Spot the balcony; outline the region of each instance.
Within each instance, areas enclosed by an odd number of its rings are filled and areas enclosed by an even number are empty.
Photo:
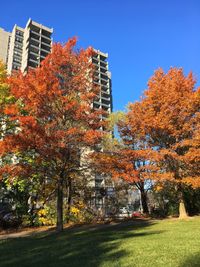
[[[92,58],[92,63],[96,65],[100,64],[99,63],[98,59]]]
[[[14,48],[20,51],[22,51],[22,44],[16,44],[15,42]]]
[[[102,101],[101,100],[102,105],[103,105],[107,107],[110,107],[110,99],[108,99],[108,100],[103,98],[101,99]]]
[[[103,79],[101,79],[101,83],[104,87],[106,85],[107,86],[108,85],[108,81],[107,81]]]
[[[12,69],[17,70],[21,69],[20,68],[20,66],[16,64],[13,64],[12,67]]]
[[[106,98],[106,99],[110,97],[110,92],[108,91],[102,91],[101,89],[101,96]]]
[[[47,45],[51,46],[51,40],[49,39],[45,39],[42,35],[41,40],[41,42]]]
[[[15,65],[19,67],[21,66],[21,62],[15,61],[13,58],[13,65]]]
[[[93,106],[95,109],[99,109],[100,108],[100,104],[99,103],[95,101],[93,104]]]
[[[36,39],[32,38],[30,40],[30,44],[32,44],[37,47],[39,47],[39,43],[40,41]],[[27,48],[29,46],[27,43]]]
[[[102,109],[108,112],[110,111],[110,106],[104,105],[102,103]]]
[[[16,30],[16,35],[22,37],[24,36],[24,33],[22,31]]]
[[[100,77],[100,76],[99,72],[95,71],[94,73],[94,77],[99,79]]]
[[[14,54],[13,61],[14,63],[21,64],[21,58],[20,58],[15,55]]]
[[[99,78],[95,76],[93,80],[94,80],[94,83],[99,84],[100,84],[100,79]]]
[[[18,50],[18,48],[14,47],[14,53],[13,51],[14,56],[16,56],[21,57],[22,55],[22,50]]]
[[[36,53],[39,53],[39,46],[35,46],[32,44],[30,44],[30,50]]]
[[[103,74],[101,74],[101,79],[105,80],[106,81],[110,80],[109,79],[107,75]]]
[[[40,32],[40,28],[32,24],[31,27],[31,31],[36,32],[38,35]]]
[[[41,53],[40,53],[42,57],[46,57],[49,53],[45,51],[41,50]]]
[[[46,52],[50,53],[51,50],[51,46],[47,45],[43,43],[41,45],[41,49]]]
[[[38,64],[39,55],[35,54],[34,53],[30,51],[29,56],[29,60],[30,60]]]
[[[104,68],[106,68],[108,64],[108,63],[101,60],[100,61],[100,66]]]
[[[22,58],[22,54],[18,54],[18,52],[14,51],[14,57],[16,60],[17,61],[21,62]]]
[[[100,55],[100,59],[101,61],[106,62],[107,59],[108,58],[102,55]]]
[[[36,33],[35,33],[32,31],[31,30],[30,36],[31,40],[33,37],[34,39],[39,40],[40,39],[40,35]]]
[[[23,39],[16,37],[15,40],[15,44],[19,44],[22,45],[23,43]]]
[[[32,30],[31,29],[30,33],[40,37],[40,32],[39,32]]]
[[[38,67],[38,63],[34,60],[30,58],[28,62],[28,66],[29,66],[33,68],[34,68]]]
[[[42,34],[41,32],[42,36],[44,36],[46,38],[51,40],[51,33],[43,29],[42,30]]]
[[[100,71],[102,74],[106,74],[107,76],[107,69],[102,67],[101,65],[100,70]]]
[[[32,55],[32,58],[37,60],[39,56],[39,50],[38,53],[33,52],[35,51],[30,50],[30,55]]]
[[[40,61],[41,61],[45,59],[45,56],[40,55]]]
[[[49,43],[42,41],[41,44],[50,48],[51,48],[51,43]]]

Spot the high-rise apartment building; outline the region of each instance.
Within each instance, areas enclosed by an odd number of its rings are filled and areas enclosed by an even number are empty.
[[[4,30],[0,27],[0,59],[7,65],[7,69],[9,74],[14,70],[20,69],[22,72],[26,72],[28,68],[35,68],[40,65],[40,62],[51,52],[52,42],[52,37],[53,29],[49,28],[30,19],[29,19],[24,29],[16,25],[14,27],[11,33]],[[100,94],[94,103],[94,108],[101,108],[105,110],[110,114],[112,110],[112,103],[111,80],[111,74],[108,69],[108,54],[104,53],[99,50],[95,50],[96,54],[93,56],[92,61],[96,69],[94,82],[99,85],[101,89]]]
[[[104,53],[99,50],[95,50],[96,54],[93,56],[92,61],[95,66],[95,76],[94,83],[98,84],[101,88],[99,97],[98,98],[94,103],[94,107],[98,109],[99,108],[101,108],[110,114],[112,111],[112,100],[111,81],[111,74],[108,69],[108,63],[107,58],[108,60],[108,54]]]
[[[11,33],[5,31],[4,29],[0,28],[0,58],[6,65],[8,62],[8,55],[9,47],[10,43]]]
[[[112,99],[111,74],[109,70],[108,63],[108,54],[104,53],[99,50],[95,50],[95,54],[92,59],[92,61],[95,67],[95,74],[94,83],[100,86],[100,93],[98,97],[96,99],[93,104],[95,109],[100,109],[98,108],[105,110],[108,116],[112,111]],[[112,188],[112,184],[108,184],[110,180],[109,177],[95,174],[95,179],[92,181],[93,185],[91,185],[95,188],[94,193],[94,197],[92,205],[96,207],[101,209],[106,206],[105,199],[108,190]],[[105,120],[105,117],[101,118]],[[108,195],[107,198],[109,197]]]
[[[49,28],[30,19],[29,19],[24,29],[16,25],[13,28],[12,32],[7,32],[0,27],[0,59],[6,64],[9,75],[14,70],[20,70],[25,73],[27,72],[28,68],[34,68],[38,67],[43,59],[51,52],[52,42],[52,37],[53,29]],[[94,108],[98,109],[102,108],[104,110],[109,114],[112,112],[112,99],[111,78],[111,74],[108,67],[108,54],[104,53],[99,50],[95,50],[95,54],[92,58],[92,61],[95,67],[95,74],[94,83],[100,86],[100,93],[97,97],[93,104]],[[97,207],[101,207],[105,205],[105,197],[102,193],[107,185],[105,177],[99,176],[97,175],[91,176],[96,178],[94,178],[91,185],[95,189],[95,193],[93,201],[93,205]],[[105,120],[105,117],[101,118]]]
[[[16,25],[14,27],[11,33],[7,32],[0,28],[0,59],[7,65],[7,69],[9,74],[14,70],[20,69],[22,72],[26,72],[29,67],[32,68],[39,66],[41,61],[51,52],[52,40],[51,36],[53,32],[53,29],[49,28],[30,19],[29,19],[24,29]]]

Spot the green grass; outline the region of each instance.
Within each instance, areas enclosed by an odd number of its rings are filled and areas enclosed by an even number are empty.
[[[80,267],[113,267],[129,266],[132,267],[136,266],[151,267],[181,267],[200,266],[200,218],[193,218],[187,221],[172,220],[154,221],[144,221],[128,222],[117,225],[99,229],[83,227],[66,230],[60,234],[49,232],[38,234],[35,236],[3,240],[0,241],[0,266],[3,267],[38,267],[42,266],[47,267],[75,266]]]

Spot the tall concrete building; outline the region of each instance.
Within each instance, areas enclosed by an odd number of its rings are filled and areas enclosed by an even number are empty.
[[[14,70],[20,69],[22,72],[26,72],[28,68],[35,68],[39,66],[41,61],[51,52],[52,42],[52,37],[53,29],[49,28],[30,19],[29,19],[24,29],[15,24],[12,31],[13,32],[6,32],[4,29],[0,28],[0,59],[7,65],[7,69],[9,74]],[[94,103],[94,107],[98,109],[101,108],[105,110],[110,114],[112,110],[112,103],[111,80],[111,74],[108,68],[108,54],[104,53],[99,50],[95,50],[96,54],[93,56],[92,61],[96,68],[95,75],[94,83],[98,84],[101,89],[100,94]]]
[[[9,74],[14,70],[20,69],[22,72],[26,72],[29,67],[32,68],[39,66],[41,61],[51,52],[52,40],[51,36],[53,32],[53,28],[49,28],[30,19],[29,19],[24,29],[16,25],[14,27],[11,33],[7,32],[0,28],[0,59],[7,65],[7,69]]]
[[[20,70],[25,73],[30,68],[35,68],[39,66],[41,61],[51,52],[52,42],[52,37],[53,29],[49,28],[30,19],[29,19],[25,27],[25,28],[20,27],[17,25],[14,26],[12,32],[7,32],[0,27],[0,59],[6,64],[9,75],[14,70]],[[95,50],[96,54],[92,57],[92,61],[95,66],[95,74],[94,83],[100,86],[100,93],[97,97],[93,104],[94,108],[98,109],[102,108],[104,110],[109,114],[112,112],[112,98],[111,73],[109,72],[108,61],[108,54],[104,53],[99,50]],[[97,207],[102,208],[105,204],[105,195],[102,194],[107,186],[105,177],[95,175],[93,179],[91,187],[95,188],[95,194],[93,200],[93,204]],[[102,119],[106,119],[103,116]]]
[[[0,58],[6,65],[8,62],[8,55],[9,47],[10,43],[11,33],[5,31],[4,29],[0,28]]]
[[[111,80],[111,74],[108,68],[108,63],[107,58],[108,60],[108,54],[104,53],[99,50],[95,50],[96,54],[93,56],[92,61],[95,66],[95,76],[94,83],[95,83],[100,86],[101,90],[100,89],[100,94],[98,98],[94,103],[94,107],[98,109],[99,108],[101,108],[106,111],[110,114],[112,111],[112,99]]]
[[[100,86],[100,93],[96,100],[95,100],[93,104],[95,109],[102,109],[106,111],[107,115],[109,115],[112,111],[112,95],[111,78],[111,74],[109,70],[108,61],[108,54],[104,53],[99,50],[95,50],[96,54],[93,56],[92,61],[95,67],[95,74],[94,83]],[[92,205],[96,207],[101,209],[106,207],[106,200],[110,197],[107,195],[109,190],[112,188],[112,184],[110,184],[110,180],[109,177],[100,175],[95,175],[95,179],[93,181],[93,186],[95,189],[95,193]],[[104,116],[102,119],[106,119]]]

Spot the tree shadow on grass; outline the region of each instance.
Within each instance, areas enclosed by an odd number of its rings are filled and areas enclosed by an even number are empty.
[[[188,257],[180,266],[181,267],[199,267],[200,265],[200,253],[198,254],[196,254]]]
[[[127,252],[125,250],[119,249],[120,242],[125,239],[155,234],[160,233],[150,231],[134,232],[137,230],[147,228],[154,223],[150,221],[135,221],[131,222],[120,223],[114,226],[102,227],[80,227],[71,229],[67,229],[60,233],[51,232],[41,233],[35,236],[3,240],[5,241],[0,241],[0,267],[12,267],[16,266],[23,267],[43,266],[48,267],[61,267],[65,266],[76,267],[84,266],[89,267],[98,267],[103,262],[113,262],[113,266],[120,266],[116,263],[121,257],[125,257]]]

